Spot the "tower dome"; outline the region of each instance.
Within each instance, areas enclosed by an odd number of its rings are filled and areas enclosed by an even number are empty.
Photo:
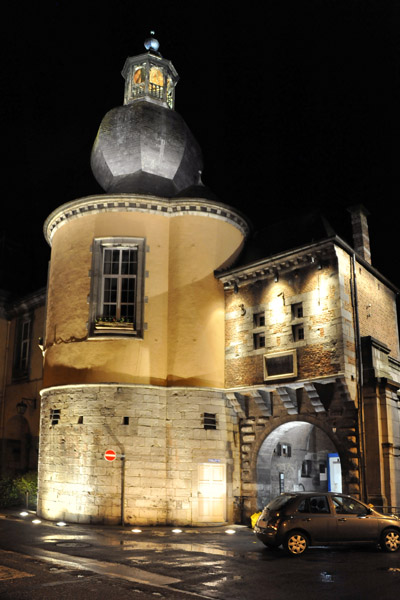
[[[152,37],[145,40],[146,53],[127,59],[122,72],[125,82],[124,105],[113,109],[106,114],[101,124],[92,150],[91,165],[94,176],[107,193],[132,193],[147,194],[170,197],[197,183],[203,166],[201,150],[182,117],[174,110],[175,88],[179,78],[175,69],[171,62],[162,58],[158,51],[158,41]]]

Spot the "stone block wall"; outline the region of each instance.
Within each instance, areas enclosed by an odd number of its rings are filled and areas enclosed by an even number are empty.
[[[296,349],[298,378],[303,379],[336,374],[344,369],[344,346],[342,332],[342,316],[340,300],[340,286],[335,259],[332,255],[331,261],[324,261],[319,270],[315,264],[280,275],[277,282],[270,278],[255,281],[240,286],[237,294],[232,290],[226,291],[226,363],[225,382],[227,387],[261,384],[264,380],[264,354]],[[304,333],[304,339],[296,339],[295,326],[302,326]],[[265,346],[257,347],[257,337],[260,333],[265,336]],[[300,318],[296,316],[294,306],[301,303],[303,314]],[[264,315],[265,325],[259,326],[257,322],[257,314]]]
[[[360,336],[372,336],[385,344],[389,347],[392,357],[400,359],[397,319],[396,297],[394,292],[364,267],[357,263],[357,285],[360,331]]]
[[[233,520],[233,496],[240,496],[239,449],[237,445],[237,418],[221,391],[201,388],[169,388],[146,386],[103,384],[104,385],[64,386],[43,390],[42,395],[38,514],[49,519],[62,519],[74,522],[107,523],[114,524],[121,522],[121,482],[124,475],[124,510],[125,522],[133,524],[194,524],[201,520],[198,513],[198,473],[200,464],[215,462],[226,465],[226,501],[225,520]],[[216,414],[217,429],[204,429],[203,413]],[[117,459],[112,462],[105,461],[104,452],[109,449],[116,450]]]

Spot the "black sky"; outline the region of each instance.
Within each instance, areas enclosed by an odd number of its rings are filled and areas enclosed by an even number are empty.
[[[284,221],[289,217],[296,219],[305,211],[323,210],[342,236],[348,234],[346,206],[362,202],[370,211],[370,228],[373,264],[400,287],[398,260],[399,125],[399,3],[386,0],[314,0],[247,2],[236,8],[225,2],[138,2],[115,0],[106,2],[44,1],[33,3],[13,3],[7,20],[2,21],[3,61],[1,126],[3,142],[2,198],[3,216],[1,228],[9,241],[22,238],[31,250],[24,263],[24,275],[12,283],[5,278],[0,287],[17,283],[20,289],[31,289],[45,284],[49,251],[42,235],[42,222],[55,207],[76,198],[102,191],[92,176],[89,161],[92,144],[104,113],[123,102],[123,80],[120,73],[126,57],[144,52],[143,42],[150,29],[155,29],[162,55],[172,61],[181,78],[176,91],[176,110],[182,115],[202,147],[205,165],[203,180],[224,202],[239,208],[258,226],[277,224],[285,237]],[[21,273],[19,252],[4,254],[14,273]]]

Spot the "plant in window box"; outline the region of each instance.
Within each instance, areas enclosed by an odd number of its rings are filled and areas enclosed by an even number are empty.
[[[111,328],[116,329],[133,329],[133,323],[131,319],[122,317],[120,318],[114,317],[98,316],[95,321],[95,329],[109,329]]]

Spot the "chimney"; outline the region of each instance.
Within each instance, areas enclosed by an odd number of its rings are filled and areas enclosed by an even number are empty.
[[[369,212],[363,205],[360,204],[347,208],[351,215],[351,220],[353,236],[353,243],[355,252],[367,262],[371,265],[371,257],[369,235],[367,219]]]

